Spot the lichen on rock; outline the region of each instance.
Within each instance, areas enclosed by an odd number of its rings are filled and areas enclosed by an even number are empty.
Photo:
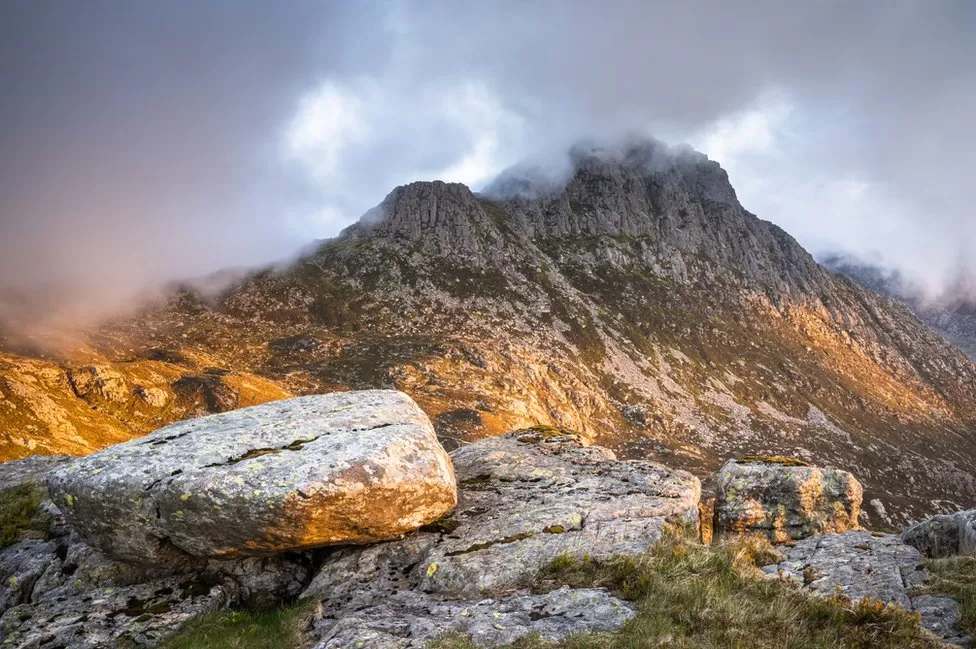
[[[456,487],[450,459],[439,443],[427,417],[409,397],[399,392],[378,390],[327,394],[281,401],[174,424],[138,440],[117,445],[59,467],[47,476],[52,498],[86,542],[121,560],[161,565],[178,565],[199,557],[225,558],[267,555],[340,543],[360,543],[389,539],[427,524],[455,508]]]
[[[318,626],[322,649],[357,646],[359,642],[385,647],[420,648],[441,633],[456,632],[471,636],[476,643],[486,646],[505,644],[532,633],[557,641],[576,631],[615,629],[634,614],[630,605],[599,589],[563,589],[538,595],[530,592],[538,573],[560,556],[604,558],[641,554],[656,543],[668,527],[693,528],[697,525],[700,484],[694,476],[650,461],[618,461],[609,449],[586,445],[586,439],[567,431],[526,429],[473,443],[451,453],[459,483],[459,504],[452,516],[398,541],[333,551],[302,597],[321,600],[325,616]]]
[[[721,468],[716,477],[715,533],[721,535],[755,532],[763,534],[774,543],[800,539],[816,534],[842,532],[857,528],[862,498],[862,487],[852,474],[842,470],[823,469],[794,462],[785,462],[777,458],[757,458],[729,461]]]

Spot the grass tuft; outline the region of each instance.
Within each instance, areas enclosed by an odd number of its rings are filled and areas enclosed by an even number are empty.
[[[960,628],[964,634],[976,635],[976,557],[955,556],[937,559],[932,559],[926,562],[926,568],[931,572],[931,578],[922,589],[924,593],[952,598],[959,603],[961,616]]]
[[[766,578],[758,567],[778,561],[780,555],[765,539],[750,537],[733,539],[705,547],[677,534],[671,534],[641,557],[618,557],[604,563],[587,558],[560,557],[539,575],[539,587],[544,589],[567,585],[575,587],[603,586],[635,604],[638,616],[615,633],[575,635],[560,645],[546,644],[534,639],[517,648],[561,647],[568,649],[646,649],[661,647],[677,649],[934,649],[942,645],[918,626],[918,615],[877,601],[853,602],[841,596],[820,599],[806,594],[790,581]],[[448,637],[441,640],[436,649],[471,649],[462,638]]]
[[[43,487],[32,483],[25,483],[0,492],[0,548],[9,546],[18,541],[23,532],[31,531],[46,537],[49,529],[50,517],[39,509],[41,503],[45,497],[46,493]]]
[[[255,611],[222,611],[197,616],[190,621],[176,634],[158,645],[159,649],[297,649],[305,644],[302,631],[309,614],[309,604],[304,602],[290,607]]]

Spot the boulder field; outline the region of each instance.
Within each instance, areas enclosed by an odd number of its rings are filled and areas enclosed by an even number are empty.
[[[530,634],[557,641],[577,632],[615,630],[636,614],[632,604],[601,588],[532,589],[538,574],[560,556],[604,558],[646,552],[670,529],[700,533],[701,484],[695,476],[648,460],[617,460],[612,452],[566,430],[538,426],[467,444],[447,455],[437,442],[426,416],[405,394],[372,390],[299,398],[184,422],[83,458],[31,459],[0,465],[0,485],[7,489],[46,481],[52,498],[40,505],[48,520],[45,533],[24,533],[0,554],[0,644],[18,649],[152,647],[201,613],[232,607],[300,601],[309,602],[308,645],[317,649],[421,649],[445,633],[459,633],[486,647],[505,645]],[[963,645],[956,602],[913,592],[925,580],[924,555],[965,551],[969,517],[921,523],[928,546],[909,530],[904,537],[857,530],[861,488],[850,474],[766,458],[748,458],[725,465],[717,478],[716,531],[720,534],[761,533],[780,545],[781,560],[764,570],[773,577],[791,579],[813,595],[844,594],[893,602],[920,613],[924,625],[943,639]]]

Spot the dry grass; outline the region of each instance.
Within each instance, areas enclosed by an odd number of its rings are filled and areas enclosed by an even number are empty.
[[[159,649],[298,649],[308,644],[303,636],[302,630],[308,617],[309,607],[306,603],[294,606],[262,611],[223,611],[199,616],[190,621],[180,632],[158,645]]]
[[[26,532],[34,532],[39,535],[46,536],[50,520],[48,516],[40,511],[39,507],[45,495],[44,489],[36,484],[26,483],[0,492],[0,548],[9,546],[16,542]]]
[[[966,634],[976,636],[976,557],[951,557],[947,558],[929,560],[925,565],[933,575],[923,591],[929,594],[951,597],[959,603],[961,615],[960,628]]]
[[[757,567],[774,561],[774,550],[762,539],[741,539],[707,547],[676,537],[667,539],[642,557],[617,559],[604,563],[565,557],[557,560],[540,578],[540,587],[548,588],[566,584],[577,587],[604,586],[636,604],[637,617],[613,634],[580,634],[556,646],[531,637],[514,645],[519,649],[547,649],[557,646],[569,649],[797,649],[934,649],[943,645],[920,629],[916,615],[878,602],[853,603],[843,598],[818,599],[808,596],[786,581],[763,577]],[[453,635],[435,642],[435,649],[473,649],[470,641]]]

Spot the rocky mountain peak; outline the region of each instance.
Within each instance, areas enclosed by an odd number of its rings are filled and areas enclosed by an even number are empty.
[[[611,239],[620,242],[640,242],[642,261],[681,281],[688,281],[697,270],[690,267],[690,257],[711,261],[710,273],[722,268],[735,268],[747,282],[793,293],[814,291],[822,284],[823,274],[813,259],[784,231],[751,215],[740,205],[726,173],[718,163],[687,146],[673,147],[652,139],[638,139],[611,146],[582,143],[568,151],[570,167],[561,177],[538,167],[516,167],[505,171],[478,196],[464,185],[438,181],[413,183],[397,188],[348,232],[401,246],[405,245],[425,254],[484,266],[489,260],[508,265],[512,251],[534,245],[546,250],[555,241]]]
[[[379,205],[368,212],[348,232],[361,235],[368,234],[424,247],[426,252],[445,254],[466,253],[470,256],[479,257],[487,246],[498,239],[497,231],[478,199],[465,184],[436,181],[415,182],[395,188]]]

